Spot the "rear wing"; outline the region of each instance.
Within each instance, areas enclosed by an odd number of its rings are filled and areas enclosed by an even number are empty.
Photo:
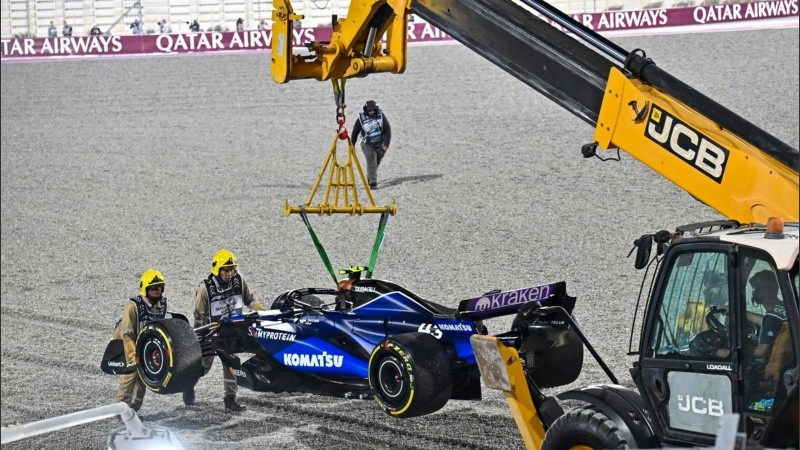
[[[515,314],[522,306],[532,302],[538,302],[545,306],[561,306],[571,313],[574,307],[576,298],[566,295],[566,281],[552,283],[503,292],[498,290],[488,292],[478,297],[460,301],[456,315],[466,319],[482,320],[509,314]]]

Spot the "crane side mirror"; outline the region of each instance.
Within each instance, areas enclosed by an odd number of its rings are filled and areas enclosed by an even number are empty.
[[[646,267],[650,258],[653,241],[653,235],[644,235],[634,241],[634,248],[636,252],[634,267],[638,270],[642,269]]]

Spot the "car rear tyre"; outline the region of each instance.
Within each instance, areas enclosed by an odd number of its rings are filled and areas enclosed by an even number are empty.
[[[192,328],[186,321],[178,319],[162,319],[148,323],[139,333],[136,342],[136,350],[138,359],[137,370],[140,378],[148,389],[159,394],[171,394],[181,392],[195,385],[202,373],[200,345]]]
[[[438,411],[451,397],[453,381],[449,356],[441,343],[431,335],[424,333],[407,333],[388,338],[375,347],[369,360],[369,381],[376,401],[383,411],[392,416],[402,418],[419,416]]]
[[[526,310],[536,309],[536,305],[532,302],[520,309],[512,325],[512,329],[522,332],[524,338],[521,346],[518,350],[520,354],[526,361],[525,371],[533,380],[539,388],[549,388],[567,385],[575,381],[580,374],[583,366],[584,346],[575,328],[568,324],[564,319],[561,312],[555,312],[540,317],[535,315],[536,321],[526,318]]]
[[[549,388],[562,386],[574,382],[580,374],[583,366],[584,347],[582,342],[574,330],[570,330],[566,337],[563,345],[537,352],[533,352],[533,367],[526,370],[540,388]]]
[[[546,433],[542,446],[542,450],[589,449],[610,449],[627,448],[627,443],[617,425],[604,414],[589,406],[576,408],[568,412],[557,419]]]

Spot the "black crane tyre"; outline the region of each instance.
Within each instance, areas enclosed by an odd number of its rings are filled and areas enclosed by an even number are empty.
[[[564,450],[574,448],[611,449],[626,448],[628,444],[616,424],[606,415],[589,406],[572,409],[557,419],[546,433],[542,446],[542,450]]]
[[[369,382],[376,402],[383,411],[392,416],[402,418],[419,416],[435,412],[446,404],[452,393],[452,371],[449,357],[442,343],[428,333],[407,333],[387,338],[374,348],[369,361]]]
[[[151,322],[141,329],[136,339],[137,369],[140,378],[148,389],[159,394],[171,394],[181,392],[194,385],[202,374],[201,363],[202,355],[199,342],[191,326],[185,321],[178,319],[162,319]]]

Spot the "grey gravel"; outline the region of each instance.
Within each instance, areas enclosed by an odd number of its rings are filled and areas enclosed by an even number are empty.
[[[332,284],[298,216],[283,217],[283,203],[303,204],[337,128],[330,84],[304,80],[278,85],[271,81],[267,52],[238,55],[2,64],[2,398],[2,425],[25,423],[111,403],[117,387],[115,378],[99,371],[100,357],[126,299],[136,293],[139,273],[152,266],[165,273],[171,309],[190,315],[196,285],[208,272],[211,257],[221,246],[234,251],[253,290],[266,304],[285,289]],[[721,216],[625,154],[618,164],[581,159],[579,148],[592,139],[593,129],[463,46],[411,47],[407,72],[401,76],[382,74],[347,82],[349,128],[366,99],[376,99],[392,122],[394,142],[379,172],[378,204],[396,200],[400,212],[390,220],[375,276],[402,283],[420,295],[448,305],[492,289],[511,289],[565,279],[570,294],[578,297],[577,313],[586,333],[622,381],[629,386],[626,351],[641,278],[626,255],[638,235]],[[451,401],[441,412],[421,418],[397,421],[380,412],[372,401],[239,391],[247,412],[232,417],[224,412],[219,362],[198,384],[198,407],[183,407],[180,396],[147,395],[141,414],[147,424],[170,427],[189,448],[399,449],[430,448],[514,449],[524,447],[501,394],[487,390],[482,402]],[[643,48],[660,66],[796,148],[798,140],[798,28],[777,30],[614,38],[624,49]],[[378,216],[310,217],[336,268],[368,262]],[[6,448],[104,448],[107,434],[121,423],[108,420],[24,440]],[[605,381],[596,364],[588,363],[577,385]],[[505,332],[510,320],[500,318],[488,324],[491,332]]]

